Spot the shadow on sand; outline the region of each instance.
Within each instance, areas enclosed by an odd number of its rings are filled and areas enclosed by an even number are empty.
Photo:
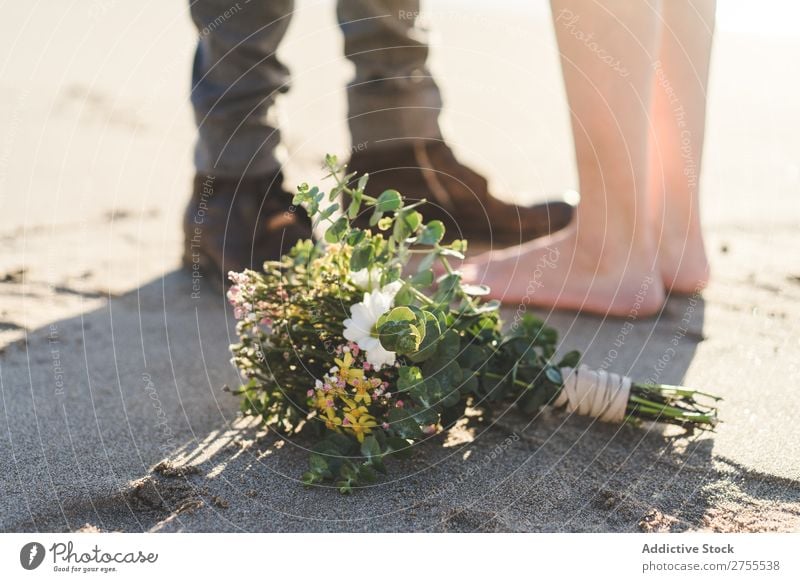
[[[287,439],[263,430],[254,419],[239,417],[237,399],[220,389],[225,384],[236,386],[237,377],[228,360],[234,325],[221,294],[202,283],[194,295],[190,275],[175,271],[81,316],[54,323],[29,335],[28,341],[7,348],[1,368],[5,416],[3,471],[2,531],[75,530],[86,524],[104,530],[143,531],[672,531],[703,527],[734,530],[736,522],[717,502],[780,503],[797,500],[797,484],[748,473],[729,460],[714,458],[712,435],[689,435],[675,428],[612,426],[548,411],[531,420],[509,408],[490,419],[466,418],[446,434],[426,442],[412,459],[390,461],[389,475],[347,498],[330,488],[305,489],[297,480],[304,470],[309,443],[303,436]],[[659,318],[603,319],[560,312],[547,315],[548,322],[564,333],[563,346],[583,350],[585,363],[656,382],[680,383],[702,338],[704,303],[697,297],[671,298]]]

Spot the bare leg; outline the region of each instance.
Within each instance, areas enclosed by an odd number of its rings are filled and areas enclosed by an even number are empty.
[[[652,223],[659,239],[658,252],[660,271],[666,288],[679,292],[692,293],[705,287],[709,272],[700,223],[698,190],[704,135],[706,96],[711,44],[714,26],[715,0],[670,0],[662,4],[663,29],[658,59],[654,64],[653,129],[650,165],[650,184]]]
[[[465,278],[490,285],[494,296],[508,303],[525,303],[620,315],[636,310],[640,314],[655,313],[663,303],[664,293],[657,262],[655,234],[652,230],[647,168],[650,111],[653,82],[652,62],[658,49],[659,7],[628,0],[606,0],[599,2],[552,0],[551,4],[572,121],[582,199],[571,229],[562,235],[536,240],[515,248],[486,253],[469,262],[464,268]]]

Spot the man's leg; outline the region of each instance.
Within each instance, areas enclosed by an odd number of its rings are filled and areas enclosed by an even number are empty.
[[[263,3],[226,0],[190,0],[191,15],[199,34],[198,44],[193,66],[191,99],[198,129],[198,138],[195,151],[195,162],[198,173],[238,178],[244,175],[262,175],[277,171],[280,165],[274,154],[280,139],[279,131],[271,121],[270,111],[277,95],[288,90],[289,70],[277,59],[276,50],[288,27],[293,9],[294,0],[272,0]]]
[[[417,24],[420,7],[418,0],[340,0],[337,7],[339,22],[345,38],[345,53],[355,66],[355,77],[348,87],[349,124],[354,146],[381,148],[397,147],[395,140],[442,140],[438,119],[442,104],[439,90],[426,64],[428,49],[426,31]]]
[[[471,238],[474,242],[497,246],[516,244],[564,227],[572,218],[572,207],[564,202],[525,208],[504,204],[489,194],[487,180],[459,162],[443,139],[438,121],[442,105],[439,90],[427,67],[428,48],[426,31],[418,24],[420,8],[419,0],[339,0],[337,13],[344,36],[346,56],[355,64],[356,76],[348,86],[349,123],[352,140],[351,172],[370,173],[369,189],[376,192],[395,187],[410,199],[425,198],[429,203],[423,210],[427,219],[440,219],[446,224],[449,237]]]
[[[261,266],[264,260],[279,258],[297,239],[311,236],[306,216],[290,211],[291,198],[282,188],[283,179],[275,152],[280,140],[278,128],[269,120],[276,96],[288,89],[289,71],[277,58],[276,50],[287,29],[293,8],[293,0],[272,0],[263,3],[226,0],[193,0],[190,5],[192,18],[199,33],[199,40],[193,67],[191,99],[198,129],[195,159],[197,172],[192,199],[186,212],[184,223],[186,241],[184,263],[195,271],[201,270],[214,278],[225,278],[226,271]]]

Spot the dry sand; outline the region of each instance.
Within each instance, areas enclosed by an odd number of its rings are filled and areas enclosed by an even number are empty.
[[[706,388],[726,397],[720,412],[726,422],[712,435],[689,435],[659,427],[618,428],[547,411],[533,421],[510,411],[491,420],[478,418],[423,446],[413,460],[392,462],[390,477],[347,498],[329,489],[304,489],[297,480],[305,465],[304,439],[284,441],[237,414],[238,401],[220,387],[237,383],[227,350],[233,323],[222,298],[207,287],[192,300],[189,276],[176,270],[180,248],[179,216],[188,194],[192,126],[186,96],[193,33],[183,3],[135,5],[110,2],[72,10],[55,2],[12,5],[0,28],[10,47],[0,70],[0,108],[3,120],[0,181],[4,211],[0,217],[0,391],[2,399],[0,446],[0,530],[248,531],[800,531],[800,391],[800,278],[798,226],[800,86],[790,74],[800,43],[796,37],[764,38],[721,30],[715,46],[702,206],[715,278],[702,298],[671,298],[659,318],[637,321],[621,347],[613,346],[626,320],[541,312],[565,336],[564,345],[586,350],[586,363],[597,365],[613,355],[614,371]],[[438,6],[429,14],[436,31],[432,59],[448,102],[443,125],[460,156],[484,170],[503,191],[528,193],[528,201],[575,185],[566,112],[553,39],[543,6],[505,16]],[[302,5],[283,51],[297,78],[284,106],[289,183],[315,179],[322,153],[348,151],[342,86],[348,76],[330,3]],[[473,43],[482,33],[494,39],[487,50]]]

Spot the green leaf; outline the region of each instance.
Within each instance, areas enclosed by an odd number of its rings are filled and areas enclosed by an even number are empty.
[[[328,470],[328,463],[326,459],[321,455],[316,454],[312,454],[309,458],[309,465],[311,470],[316,473],[321,474],[325,474]]]
[[[375,472],[373,468],[370,464],[362,464],[359,468],[358,473],[358,477],[360,482],[364,482],[371,483],[376,480],[376,476]]]
[[[436,252],[432,252],[429,254],[425,255],[418,265],[417,272],[419,273],[427,271],[430,271],[432,266],[438,255]]]
[[[426,378],[421,382],[414,384],[408,392],[416,403],[426,408],[430,408],[437,405],[443,396],[442,386],[436,378]]]
[[[498,311],[501,306],[501,302],[497,300],[491,300],[486,302],[482,303],[476,307],[469,310],[470,313],[475,315],[488,313]]]
[[[545,375],[550,382],[559,386],[563,384],[563,379],[560,371],[555,368],[549,365],[545,370]]]
[[[485,364],[489,358],[489,354],[488,350],[478,345],[473,344],[469,344],[458,354],[458,361],[460,365],[469,369],[473,370],[477,369]]]
[[[366,231],[359,229],[352,229],[347,237],[347,243],[351,246],[357,246],[366,236]]]
[[[391,189],[383,192],[378,198],[375,205],[375,209],[380,212],[394,211],[402,207],[403,203],[402,197],[398,191]]]
[[[376,226],[379,223],[383,216],[383,213],[381,212],[376,208],[375,209],[369,220],[369,226],[372,227]]]
[[[420,368],[413,366],[401,366],[398,370],[399,377],[397,386],[399,392],[404,392],[409,390],[414,385],[422,380],[422,374]]]
[[[438,423],[439,419],[439,414],[436,408],[432,407],[418,407],[408,410],[412,415],[413,420],[419,425],[424,426]]]
[[[381,344],[386,350],[396,352],[401,355],[411,354],[417,351],[425,335],[425,325],[415,325],[416,317],[409,307],[402,306],[395,308],[386,315],[380,318],[377,323],[377,328]]]
[[[577,368],[580,360],[580,351],[573,350],[564,355],[560,362],[558,364],[559,369],[563,367]]]
[[[398,436],[405,439],[410,438],[415,439],[424,436],[417,421],[410,417],[408,412],[404,409],[395,408],[389,411],[388,418],[388,422],[390,426],[390,430]]]
[[[339,242],[347,231],[349,224],[345,217],[340,217],[325,231],[325,238],[326,242],[333,243]]]
[[[362,190],[358,189],[352,193],[352,197],[348,209],[348,217],[352,220],[358,215],[361,208],[362,198]]]
[[[417,274],[411,278],[411,284],[418,288],[422,288],[429,287],[433,282],[434,277],[432,270],[428,270]]]
[[[386,314],[385,314],[378,319],[378,325],[380,326],[382,322],[391,321],[415,321],[417,318],[413,311],[409,308],[404,306],[405,307],[396,307],[392,309]]]
[[[403,438],[397,437],[387,437],[387,443],[388,447],[387,454],[390,454],[399,458],[407,458],[411,456],[413,452],[413,445]]]
[[[309,486],[321,482],[325,479],[321,475],[309,471],[302,475],[302,481],[305,486]]]
[[[418,212],[411,210],[403,210],[397,213],[394,222],[394,228],[392,236],[396,241],[400,242],[405,240],[416,232],[422,221],[422,217]]]
[[[364,190],[367,184],[369,178],[369,174],[368,173],[364,173],[359,179],[358,181],[356,190],[361,194]]]
[[[477,375],[471,372],[462,383],[460,389],[461,392],[465,394],[477,393],[479,386],[479,379]]]
[[[361,445],[361,451],[362,455],[368,459],[381,455],[381,451],[380,446],[374,436],[367,436],[364,440]]]
[[[441,337],[437,347],[437,356],[448,361],[454,359],[458,356],[460,349],[460,336],[454,329],[448,329]]]
[[[485,285],[481,285],[463,284],[461,287],[463,292],[468,295],[475,296],[482,296],[486,295],[490,292],[490,288]]]
[[[374,256],[374,247],[368,242],[363,242],[354,248],[350,261],[350,267],[352,271],[357,271],[368,267],[371,263]]]
[[[446,248],[439,249],[439,255],[447,257],[451,257],[459,259],[465,259],[465,255],[461,252]]]
[[[450,248],[455,251],[465,253],[468,247],[468,243],[467,240],[460,239],[456,239],[450,244]]]
[[[434,300],[438,303],[449,303],[454,299],[456,292],[460,285],[461,277],[459,273],[455,273],[445,275],[439,279],[437,291],[434,295]]]
[[[441,333],[440,323],[434,315],[427,311],[423,311],[423,316],[425,319],[425,335],[416,353],[412,354],[408,356],[411,361],[415,363],[423,362],[433,356],[436,352]]]
[[[435,245],[441,241],[445,233],[445,228],[443,223],[438,220],[433,220],[424,226],[421,232],[417,238],[417,243],[424,245]]]
[[[403,286],[398,292],[395,296],[394,301],[395,305],[400,306],[408,306],[413,303],[415,298],[410,289],[406,286]]]

